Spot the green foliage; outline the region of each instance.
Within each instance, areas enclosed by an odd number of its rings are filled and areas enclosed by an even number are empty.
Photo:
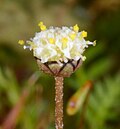
[[[19,90],[18,83],[17,83],[15,75],[14,75],[10,69],[6,68],[4,69],[0,68],[0,89],[1,97],[0,98],[2,98],[2,93],[4,93],[6,97],[7,97],[9,102],[12,106],[15,105],[18,100],[19,96]],[[1,102],[2,100],[3,99],[0,100]]]
[[[110,125],[107,124],[111,122],[109,121],[113,121],[115,122],[116,126],[116,129],[117,129],[117,125],[119,125],[119,123],[114,121],[115,118],[116,117],[118,116],[120,112],[119,108],[120,92],[120,73],[115,76],[116,77],[111,77],[107,78],[103,81],[101,82],[97,82],[94,87],[94,91],[91,96],[90,99],[88,106],[88,108],[86,116],[86,120],[87,120],[89,124],[89,128],[94,129],[103,129],[103,126],[105,129],[110,128]]]

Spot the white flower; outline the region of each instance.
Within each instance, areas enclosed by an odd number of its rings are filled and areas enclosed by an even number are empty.
[[[34,51],[33,52],[34,56],[42,60],[40,61],[43,63],[50,61],[57,61],[58,63],[61,61],[66,62],[71,59],[78,60],[81,58],[83,60],[87,59],[86,58],[83,54],[85,50],[88,46],[89,45],[93,45],[93,47],[96,43],[95,41],[93,42],[87,41],[83,38],[87,37],[87,32],[83,31],[79,32],[79,28],[77,24],[73,27],[67,28],[69,27],[63,26],[62,28],[56,27],[52,27],[52,26],[47,29],[43,22],[40,22],[39,25],[41,29],[41,31],[35,34],[35,37],[31,39],[32,40],[25,42],[29,45],[24,45],[24,49],[27,48]],[[20,39],[19,44],[23,45],[25,41],[21,40]]]

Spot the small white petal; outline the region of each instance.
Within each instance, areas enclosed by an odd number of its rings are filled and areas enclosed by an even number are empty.
[[[39,32],[35,34],[35,37],[30,39],[33,43],[31,46],[24,46],[24,49],[29,48],[31,50],[33,49],[34,56],[35,56],[41,59],[41,62],[44,63],[51,60],[56,61],[60,64],[62,63],[60,61],[68,62],[68,58],[69,59],[79,60],[81,57],[83,61],[87,57],[83,56],[83,54],[85,50],[88,46],[89,45],[95,45],[95,42],[86,41],[82,36],[81,38],[81,32],[75,32],[73,29],[73,27],[67,28],[69,27],[63,26],[62,28],[50,26],[47,30]],[[67,38],[67,43],[66,48],[63,48],[62,42],[62,38]],[[72,38],[71,40],[70,34],[72,34],[75,33],[76,35],[74,41]],[[53,38],[55,41],[52,45],[49,41],[49,38]]]

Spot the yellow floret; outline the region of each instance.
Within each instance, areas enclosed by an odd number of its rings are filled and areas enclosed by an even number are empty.
[[[68,39],[66,38],[62,38],[61,42],[62,40],[62,49],[65,49],[67,46]]]
[[[45,25],[44,26],[43,22],[39,22],[38,26],[39,26],[42,31],[46,30],[47,29]]]
[[[39,22],[38,26],[44,25],[43,24],[43,22]]]
[[[76,32],[80,31],[79,30],[79,28],[77,24],[74,26],[73,25],[73,30]]]
[[[71,34],[70,33],[70,37],[73,41],[75,39],[76,35],[75,33]]]
[[[47,29],[45,25],[41,25],[40,28],[42,31],[46,30]]]
[[[19,40],[18,43],[18,44],[23,45],[24,45],[25,42],[23,40]]]
[[[87,32],[86,31],[82,31],[81,35],[82,35],[83,38],[87,37]]]
[[[68,39],[64,37],[63,39],[62,37],[62,43],[67,43],[68,41]]]
[[[55,39],[53,38],[49,38],[49,42],[52,44],[55,44]]]

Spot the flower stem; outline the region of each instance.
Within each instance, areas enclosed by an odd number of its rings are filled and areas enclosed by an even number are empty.
[[[55,123],[56,129],[63,129],[63,82],[64,78],[62,77],[55,77]]]

